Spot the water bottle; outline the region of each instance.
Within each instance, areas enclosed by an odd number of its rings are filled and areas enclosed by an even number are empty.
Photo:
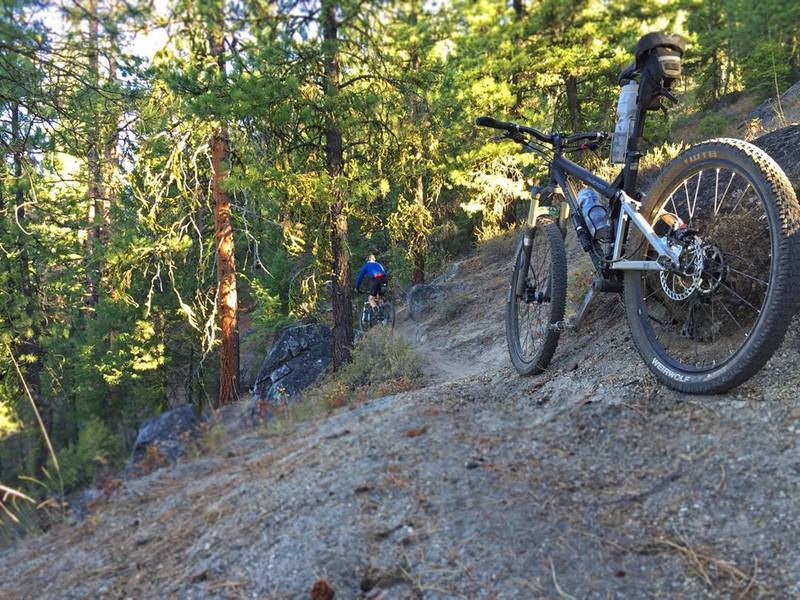
[[[588,188],[582,188],[578,194],[577,199],[583,218],[592,237],[598,241],[607,242],[611,240],[611,229],[608,212],[606,208],[601,202],[599,194],[595,190]]]
[[[615,128],[612,139],[611,150],[611,162],[617,164],[624,163],[629,139],[634,130],[637,113],[637,99],[639,86],[636,81],[631,81],[621,88],[617,109],[617,119]]]

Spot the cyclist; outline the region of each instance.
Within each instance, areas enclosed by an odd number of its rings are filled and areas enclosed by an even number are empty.
[[[379,296],[382,296],[388,281],[388,276],[386,271],[382,265],[377,261],[374,255],[370,254],[365,263],[359,271],[356,280],[356,291],[360,292],[361,284],[366,277],[370,285],[368,301],[372,309],[376,309],[378,305]]]

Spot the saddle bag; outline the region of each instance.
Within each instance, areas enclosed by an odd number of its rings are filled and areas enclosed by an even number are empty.
[[[670,90],[673,82],[681,76],[681,61],[685,46],[685,41],[681,36],[659,32],[645,34],[638,42],[635,50],[636,64],[637,69],[641,73],[638,103],[641,109],[650,110],[656,110],[662,108],[660,100]]]

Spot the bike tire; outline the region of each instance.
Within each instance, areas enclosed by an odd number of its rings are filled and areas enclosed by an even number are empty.
[[[372,327],[374,316],[374,311],[370,308],[362,308],[359,319],[359,329],[363,335],[365,333]],[[366,310],[370,312],[372,317],[367,322],[365,319],[365,314]]]
[[[506,318],[506,337],[511,360],[518,373],[523,376],[530,376],[542,373],[548,366],[555,352],[563,323],[566,304],[567,278],[566,251],[561,231],[555,223],[548,221],[538,223],[532,234],[532,247],[530,264],[528,274],[521,273],[524,266],[524,240],[520,240],[516,254],[507,301]],[[535,281],[547,274],[550,301],[538,304],[543,309],[538,312],[542,339],[534,340],[531,335],[531,349],[527,352],[522,340],[527,339],[526,335],[532,333],[529,319],[527,327],[520,322],[520,314],[527,306],[527,311],[534,310],[536,302],[528,302],[515,294],[519,276],[533,277]],[[549,258],[547,267],[543,264],[536,274],[537,267],[534,263],[534,254],[537,250],[537,245],[547,250]]]
[[[760,243],[771,248],[765,259],[760,256],[749,262],[769,260],[769,279],[765,281],[761,309],[752,314],[753,325],[749,335],[741,326],[743,343],[737,349],[727,342],[731,352],[725,360],[702,368],[686,364],[684,359],[676,358],[680,350],[667,350],[656,332],[671,327],[676,332],[679,321],[675,316],[667,327],[648,313],[646,292],[656,288],[648,288],[642,271],[625,271],[624,300],[627,319],[635,345],[650,370],[658,380],[673,389],[690,394],[711,394],[724,392],[746,381],[762,368],[781,344],[797,306],[797,287],[800,282],[798,235],[800,228],[800,208],[790,182],[780,167],[762,150],[741,140],[717,139],[690,148],[671,162],[650,191],[641,212],[653,224],[671,199],[673,208],[678,186],[697,176],[697,189],[694,193],[695,206],[690,210],[699,212],[697,201],[703,169],[716,173],[718,181],[721,167],[740,176],[752,187],[756,202],[764,211],[766,218],[753,219],[751,227],[769,229],[769,242],[762,236],[756,236]],[[718,220],[724,228],[725,213],[721,213],[725,194],[717,207],[719,188],[717,183],[709,231],[719,230]],[[703,340],[709,349],[713,347],[715,330],[714,301],[712,297],[709,324],[710,337]],[[637,230],[628,245],[635,249],[642,242],[641,234]],[[694,339],[694,308],[690,307],[687,323],[691,323],[690,339]],[[720,340],[729,334],[720,326],[715,329]],[[644,247],[634,254],[634,258],[643,258],[648,250]],[[688,208],[691,195],[687,185],[686,197]],[[718,311],[717,321],[722,322],[724,313]],[[723,283],[728,275],[721,274],[718,279]],[[680,335],[687,338],[685,326]],[[749,192],[745,187],[742,198]],[[738,326],[739,321],[729,313]],[[720,256],[726,256],[723,247]],[[708,300],[696,300],[700,304]]]

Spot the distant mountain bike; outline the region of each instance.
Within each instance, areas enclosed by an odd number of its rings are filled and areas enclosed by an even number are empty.
[[[369,301],[365,301],[363,305],[359,321],[359,329],[362,334],[376,326],[381,326],[393,328],[395,323],[395,311],[394,304],[382,294],[378,296],[378,305],[375,309],[370,305]]]
[[[669,89],[680,73],[684,41],[678,37],[654,32],[643,37],[636,46],[636,61],[622,72],[617,121],[611,144],[611,162],[625,165],[611,184],[564,157],[570,151],[599,148],[610,136],[602,131],[547,135],[531,127],[481,116],[475,124],[505,131],[501,139],[510,139],[549,161],[550,181],[533,189],[528,215],[514,264],[506,315],[507,341],[512,362],[520,375],[540,374],[552,360],[562,330],[578,327],[597,292],[622,292],[627,320],[637,349],[658,380],[679,391],[691,393],[719,393],[740,384],[758,372],[778,348],[794,314],[798,293],[800,208],[791,185],[780,167],[762,150],[741,140],[715,139],[691,147],[669,163],[646,196],[636,191],[641,139],[648,110],[663,109],[664,98],[676,102]],[[565,323],[567,268],[564,238],[570,221],[583,250],[590,254],[597,274],[575,318]],[[577,191],[576,180],[589,186]]]

